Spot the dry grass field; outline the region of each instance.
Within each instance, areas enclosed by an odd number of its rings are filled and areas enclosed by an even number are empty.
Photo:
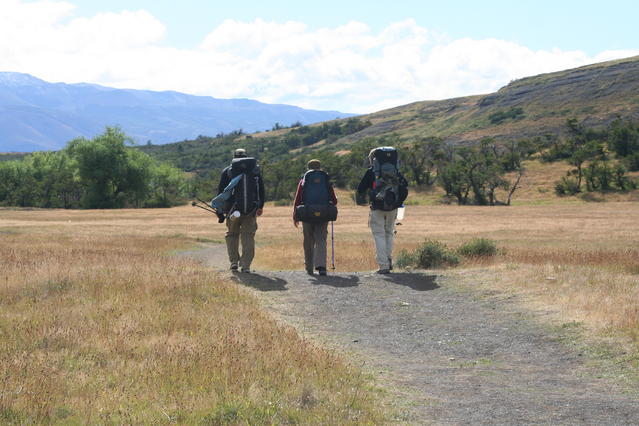
[[[156,423],[176,421],[182,423],[234,421],[252,423],[378,423],[383,419],[375,393],[361,374],[336,355],[312,344],[264,314],[250,294],[204,267],[168,253],[201,242],[223,242],[225,226],[202,210],[187,206],[170,209],[98,211],[28,210],[0,209],[0,421],[18,423],[47,422]],[[636,347],[639,337],[639,203],[587,203],[577,200],[570,203],[500,207],[465,207],[441,205],[409,206],[396,238],[396,248],[412,249],[426,238],[441,241],[453,248],[475,237],[491,238],[502,251],[491,259],[465,259],[457,269],[437,272],[452,275],[476,287],[523,295],[530,307],[550,311],[562,320],[580,322],[595,333],[624,337]],[[292,207],[267,207],[259,222],[255,269],[303,269],[302,234],[292,224]],[[372,240],[367,224],[368,208],[352,206],[342,192],[340,213],[334,229],[337,272],[375,270]]]
[[[170,251],[191,245],[195,239],[212,236],[210,218],[188,207],[169,210],[87,211],[0,210],[0,423],[5,424],[156,424],[160,423],[201,424],[241,423],[250,424],[368,424],[382,422],[375,392],[362,374],[337,355],[301,338],[293,329],[277,323],[260,309],[254,298],[241,288],[195,262],[169,255]]]

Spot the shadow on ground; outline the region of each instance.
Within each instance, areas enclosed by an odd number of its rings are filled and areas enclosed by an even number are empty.
[[[426,274],[411,272],[413,273],[394,273],[384,276],[384,280],[397,284],[406,286],[418,291],[426,291],[438,289],[440,286],[436,283],[437,275],[426,275]]]
[[[245,285],[261,291],[287,291],[286,280],[275,277],[270,277],[254,273],[247,274],[243,273],[234,273],[234,280],[240,282]]]
[[[326,276],[313,276],[314,280],[311,282],[316,285],[324,285],[336,287],[353,287],[359,285],[359,277],[355,275],[351,275],[346,277],[342,276],[332,275],[328,275]]]

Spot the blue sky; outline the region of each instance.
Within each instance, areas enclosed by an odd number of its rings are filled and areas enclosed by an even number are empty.
[[[630,0],[614,1],[513,1],[448,1],[402,0],[391,2],[332,0],[308,2],[298,1],[217,1],[195,0],[172,1],[162,0],[80,0],[76,2],[78,14],[88,16],[107,11],[147,9],[167,25],[166,44],[181,47],[195,47],[213,28],[228,18],[243,21],[252,21],[258,18],[280,22],[291,20],[303,22],[314,28],[338,26],[352,20],[367,23],[373,30],[379,30],[393,22],[414,18],[417,24],[454,38],[496,38],[520,43],[534,49],[582,50],[590,55],[604,50],[637,48],[639,44],[637,25],[639,2]]]
[[[412,1],[376,2],[327,0],[319,2],[281,1],[253,1],[155,0],[0,0],[0,71],[25,72],[50,81],[87,82],[119,87],[155,90],[173,90],[222,98],[245,97],[271,103],[287,103],[309,108],[365,113],[418,100],[429,100],[492,92],[514,79],[639,54],[639,31],[635,30],[639,2],[615,0],[601,1]]]

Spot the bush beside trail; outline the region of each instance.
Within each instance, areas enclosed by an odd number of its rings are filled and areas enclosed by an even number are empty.
[[[464,244],[457,248],[456,252],[460,255],[464,257],[475,257],[494,256],[498,254],[498,250],[495,241],[489,239],[483,238],[476,238]]]
[[[413,251],[401,250],[396,259],[397,266],[402,267],[415,267],[425,269],[444,267],[453,267],[458,265],[461,261],[461,257],[468,258],[489,257],[497,255],[499,251],[494,241],[486,238],[476,238],[463,244],[455,250],[450,248],[442,242],[431,240],[426,240]]]

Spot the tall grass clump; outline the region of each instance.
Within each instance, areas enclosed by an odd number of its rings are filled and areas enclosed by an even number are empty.
[[[456,266],[460,261],[458,256],[444,244],[438,241],[430,240],[426,240],[416,248],[412,253],[402,250],[396,260],[397,265],[401,267],[413,266],[419,268],[427,269],[448,266]]]
[[[482,238],[475,238],[463,244],[457,248],[456,253],[464,257],[487,257],[494,256],[498,254],[498,249],[495,241],[490,239]]]

